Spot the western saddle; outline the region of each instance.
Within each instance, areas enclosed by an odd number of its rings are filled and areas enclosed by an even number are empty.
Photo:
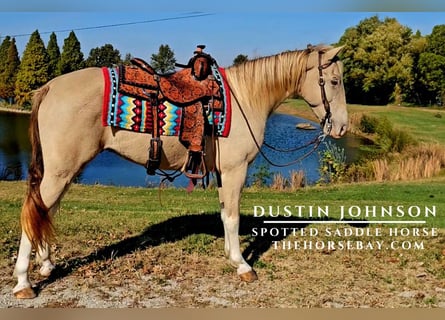
[[[119,71],[119,92],[150,102],[153,122],[153,132],[150,144],[148,160],[146,164],[147,174],[154,175],[159,167],[161,159],[162,143],[158,117],[158,107],[162,102],[167,101],[183,109],[182,118],[182,128],[179,138],[182,144],[188,148],[188,156],[181,171],[195,183],[197,179],[204,178],[208,173],[204,158],[204,135],[214,129],[209,126],[204,117],[217,109],[223,107],[223,98],[218,84],[213,76],[212,67],[217,67],[216,61],[208,54],[203,52],[205,45],[198,45],[187,65],[179,64],[174,65],[183,69],[172,74],[159,74],[144,60],[137,58],[132,59],[130,66],[121,65]]]

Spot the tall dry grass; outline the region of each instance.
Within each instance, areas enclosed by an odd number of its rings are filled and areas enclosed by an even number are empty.
[[[306,184],[306,179],[305,174],[303,170],[296,171],[292,170],[290,174],[290,189],[293,191],[297,190],[304,187]]]
[[[280,173],[274,174],[273,178],[272,179],[271,189],[279,191],[283,191],[287,189],[292,190],[290,191],[295,191],[302,188],[306,185],[306,180],[305,175],[303,170],[296,171],[292,170],[290,173],[290,175],[289,179],[284,178],[284,176]]]
[[[360,131],[362,118],[364,114],[362,113],[354,113],[349,116],[349,117],[348,131],[353,134],[358,134],[362,133],[361,129]]]
[[[372,161],[371,166],[371,167],[373,171],[375,181],[379,182],[389,180],[390,175],[390,171],[388,161],[387,159],[377,159]]]
[[[404,154],[390,163],[387,159],[378,159],[372,161],[372,168],[374,177],[376,181],[414,180],[415,179],[429,178],[439,174],[442,169],[445,168],[445,147],[438,144],[425,144],[413,147]]]
[[[271,185],[271,188],[274,190],[281,191],[285,190],[288,184],[288,182],[286,178],[280,173],[276,173],[278,174],[274,174]]]

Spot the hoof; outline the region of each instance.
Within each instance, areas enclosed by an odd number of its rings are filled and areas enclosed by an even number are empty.
[[[250,283],[255,281],[258,280],[258,277],[255,271],[253,269],[245,273],[239,275],[241,280],[245,282],[246,282]]]
[[[36,294],[34,290],[30,287],[28,287],[16,292],[14,292],[14,296],[18,299],[32,299],[36,297]]]

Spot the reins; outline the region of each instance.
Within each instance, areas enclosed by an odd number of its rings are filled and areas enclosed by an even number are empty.
[[[331,119],[332,115],[329,102],[327,99],[325,88],[325,82],[323,76],[323,70],[329,67],[335,60],[330,60],[327,64],[321,65],[323,52],[319,51],[319,64],[318,68],[319,72],[319,79],[318,83],[320,87],[322,100],[325,110],[325,115],[320,122],[321,131],[319,135],[304,145],[295,147],[290,149],[281,149],[273,146],[264,141],[263,145],[268,148],[275,151],[285,153],[298,151],[313,145],[312,149],[300,157],[287,163],[282,164],[278,164],[274,162],[265,154],[255,136],[248,119],[237,97],[230,86],[230,91],[237,104],[251,136],[259,152],[270,165],[278,167],[286,167],[300,162],[311,155],[311,154],[317,150],[320,145],[330,133],[332,129],[332,123]],[[327,125],[327,133],[323,132],[325,125]]]
[[[261,146],[257,140],[254,134],[248,119],[243,109],[240,104],[238,99],[230,87],[231,93],[236,102],[246,124],[250,134],[259,152],[263,157],[266,161],[268,163],[273,166],[280,167],[284,167],[292,165],[300,162],[312,154],[319,146],[324,140],[326,136],[322,131],[317,137],[306,144],[302,146],[297,147],[293,149],[281,150],[268,144],[265,142],[262,144],[273,150],[281,152],[288,152],[297,151],[307,147],[313,144],[313,148],[308,152],[302,156],[290,162],[283,164],[278,164],[269,159],[269,158],[264,152],[261,148]]]

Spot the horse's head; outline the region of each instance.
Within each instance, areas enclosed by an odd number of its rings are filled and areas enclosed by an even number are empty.
[[[339,138],[346,133],[348,124],[348,118],[345,93],[342,76],[343,72],[343,65],[338,58],[338,54],[342,50],[342,46],[335,48],[327,48],[314,50],[310,52],[307,60],[306,75],[300,88],[300,94],[303,98],[312,108],[314,112],[319,119],[325,133],[335,138]]]

